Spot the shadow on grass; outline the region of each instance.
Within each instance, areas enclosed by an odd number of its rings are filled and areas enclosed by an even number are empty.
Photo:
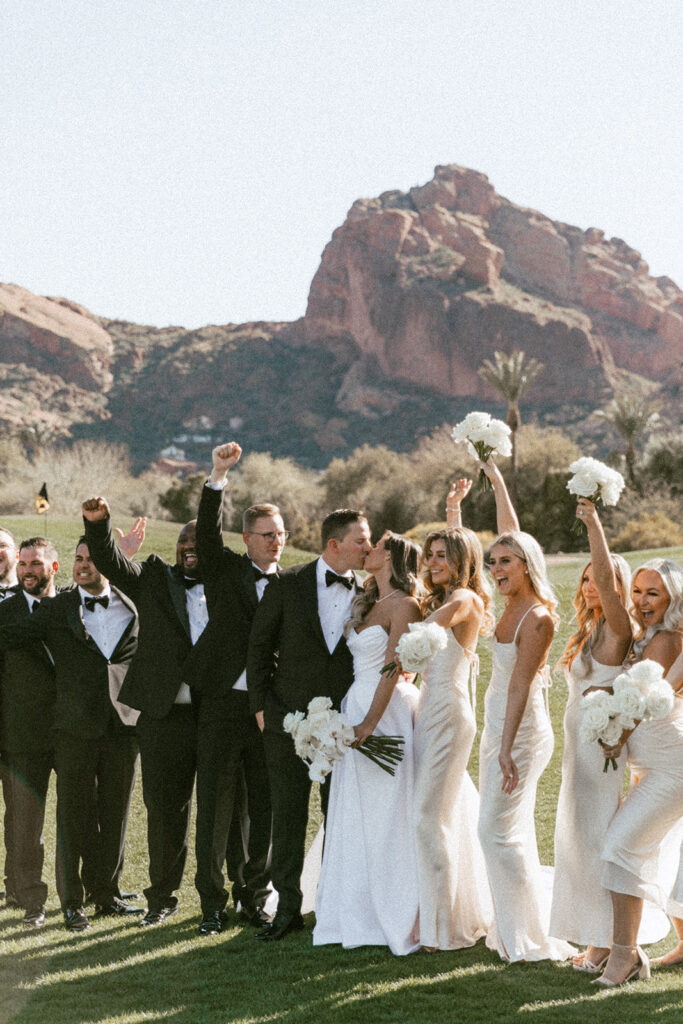
[[[54,912],[40,935],[29,936],[11,920],[2,928],[3,954],[0,969],[2,1019],[17,1024],[136,1024],[153,1020],[173,1024],[318,1024],[357,1024],[440,1022],[526,1021],[541,1024],[590,1019],[592,1024],[610,1024],[627,1016],[637,1022],[680,1020],[683,1003],[679,972],[659,972],[653,980],[608,993],[591,987],[589,978],[572,971],[568,964],[523,964],[506,966],[481,943],[469,950],[397,958],[379,946],[346,951],[333,946],[312,948],[310,929],[275,944],[258,943],[253,930],[235,928],[205,939],[196,935],[197,918],[174,917],[158,928],[148,930],[109,919],[95,920],[90,931],[74,936],[64,933],[59,912]]]

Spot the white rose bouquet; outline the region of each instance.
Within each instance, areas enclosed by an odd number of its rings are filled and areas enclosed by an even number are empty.
[[[617,676],[612,685],[613,693],[603,690],[597,690],[583,697],[581,704],[584,713],[580,729],[581,738],[588,742],[598,742],[610,748],[618,743],[624,730],[632,730],[638,721],[650,721],[666,718],[672,712],[674,700],[673,690],[663,677],[663,669],[659,663],[649,660],[643,660]],[[616,770],[616,758],[606,758],[603,771],[607,771],[609,764]]]
[[[597,505],[614,506],[618,501],[625,484],[623,476],[618,472],[598,460],[588,457],[581,457],[569,466],[569,471],[573,475],[566,485],[571,494],[587,498]],[[574,532],[580,532],[583,524],[577,519],[573,526]]]
[[[403,634],[399,639],[396,650],[402,672],[422,673],[437,653],[445,648],[447,643],[447,631],[436,623],[417,622],[409,624],[409,631]],[[398,667],[397,662],[393,661],[382,667],[382,673],[395,672]]]
[[[470,413],[452,429],[452,440],[458,444],[466,444],[470,454],[481,461],[486,462],[490,456],[496,454],[508,457],[512,453],[511,430],[502,420],[494,419],[487,413],[474,411]],[[485,489],[491,486],[489,478],[480,470],[478,485]]]
[[[287,714],[283,720],[283,729],[292,736],[297,755],[309,765],[309,778],[313,781],[322,782],[331,771],[335,763],[345,755],[355,741],[355,733],[347,718],[340,712],[333,709],[331,700],[327,697],[317,697],[309,702],[307,712],[297,711]],[[393,776],[395,772],[395,767],[403,758],[403,736],[370,736],[357,750]]]

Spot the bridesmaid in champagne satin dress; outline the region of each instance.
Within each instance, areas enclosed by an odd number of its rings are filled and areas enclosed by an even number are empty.
[[[460,526],[460,503],[471,488],[470,480],[460,480],[450,491],[446,506],[450,528],[429,534],[423,552],[423,579],[428,593],[421,606],[428,619],[447,629],[447,647],[438,653],[423,674],[415,731],[415,818],[419,891],[419,929],[422,948],[430,951],[469,947],[487,933],[492,914],[490,891],[477,831],[479,797],[466,768],[476,732],[476,676],[478,665],[476,647],[479,634],[492,625],[490,588],[483,574],[483,554],[476,534]]]

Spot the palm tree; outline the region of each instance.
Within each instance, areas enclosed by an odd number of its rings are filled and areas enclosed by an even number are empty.
[[[516,487],[517,457],[516,435],[521,423],[519,401],[544,370],[544,364],[533,357],[527,360],[523,351],[517,350],[508,355],[500,351],[494,351],[495,363],[488,359],[484,360],[478,372],[483,379],[495,388],[506,401],[508,405],[506,421],[511,431],[512,454],[511,459],[511,494],[515,504],[517,499]]]
[[[631,388],[618,393],[604,410],[597,410],[595,414],[610,423],[626,444],[625,458],[628,480],[632,487],[637,488],[635,473],[636,444],[658,421],[659,415],[642,391]]]

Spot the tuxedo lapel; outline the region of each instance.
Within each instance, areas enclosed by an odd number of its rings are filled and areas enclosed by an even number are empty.
[[[169,594],[179,620],[188,637],[191,637],[191,633],[189,619],[187,611],[186,594],[185,587],[181,575],[176,570],[174,566],[167,566],[166,571]]]
[[[327,647],[320,620],[317,591],[317,560],[304,567],[298,575],[298,580],[304,612],[310,619],[316,637],[323,646]]]
[[[249,557],[245,554],[242,559],[240,567],[240,575],[247,599],[252,610],[256,608],[258,603],[253,565]]]
[[[78,641],[97,651],[101,654],[101,651],[87,630],[84,622],[82,605],[79,590],[76,588],[68,594],[67,608],[66,613],[67,624]]]

